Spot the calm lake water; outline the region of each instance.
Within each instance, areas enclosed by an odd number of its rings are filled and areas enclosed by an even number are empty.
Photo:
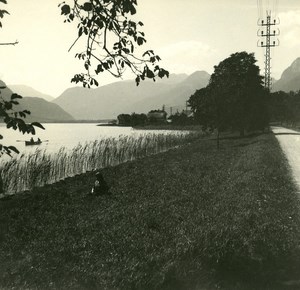
[[[47,152],[56,153],[62,146],[70,149],[74,147],[79,143],[83,144],[86,142],[112,137],[118,138],[121,135],[134,135],[138,136],[142,134],[151,133],[166,133],[171,131],[153,130],[136,130],[130,127],[122,127],[98,126],[94,123],[90,124],[84,123],[73,123],[69,124],[63,123],[57,123],[53,124],[47,123],[43,125],[46,130],[36,129],[36,135],[23,134],[17,131],[10,129],[6,129],[5,124],[0,124],[0,132],[3,136],[2,144],[15,146],[20,152],[34,152],[37,148],[42,149],[46,149]],[[29,140],[32,136],[36,141],[38,137],[44,142],[40,145],[36,146],[25,146],[25,140]]]

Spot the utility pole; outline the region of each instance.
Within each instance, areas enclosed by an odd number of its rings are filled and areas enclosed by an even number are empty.
[[[263,27],[259,29],[257,35],[262,38],[263,38],[260,42],[260,44],[258,40],[258,47],[262,47],[266,49],[265,52],[265,72],[264,70],[265,75],[264,82],[265,88],[267,88],[270,92],[272,86],[271,79],[271,48],[277,46],[279,46],[279,42],[278,38],[277,41],[273,40],[273,37],[278,36],[280,33],[279,29],[274,29],[271,33],[271,27],[274,26],[279,25],[279,19],[272,19],[271,14],[271,10],[267,11],[266,12],[266,21],[258,19],[258,26],[259,26]]]

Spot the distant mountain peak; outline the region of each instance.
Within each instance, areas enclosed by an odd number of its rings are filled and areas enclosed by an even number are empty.
[[[210,78],[210,74],[209,74],[205,71],[195,71],[195,72],[188,76],[183,82],[186,83],[190,83],[205,82],[209,83],[208,82]]]
[[[273,91],[277,91],[281,90],[286,92],[293,91],[298,91],[300,88],[300,57],[298,57],[298,58],[294,60],[290,66],[284,70],[282,74],[280,79],[276,82],[274,84],[272,92]]]
[[[298,58],[294,60],[291,66],[293,68],[297,67],[298,69],[300,66],[300,57],[298,57]]]
[[[288,68],[284,70],[282,74],[281,79],[288,79],[292,77],[294,76],[292,75],[299,74],[300,72],[300,57],[297,58],[297,59],[293,61],[293,62]]]
[[[204,77],[209,76],[210,76],[206,71],[202,70],[200,71],[196,71],[189,76],[197,75],[200,76],[206,76]]]
[[[8,85],[9,88],[14,92],[24,97],[36,97],[41,98],[45,100],[50,102],[54,100],[54,97],[51,96],[38,91],[35,89],[29,86],[25,85],[20,85],[20,84],[18,85]]]

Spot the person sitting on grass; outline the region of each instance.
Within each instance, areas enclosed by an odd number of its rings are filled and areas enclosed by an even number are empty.
[[[96,180],[93,187],[92,186],[91,194],[98,195],[110,195],[111,193],[109,191],[109,187],[104,179],[103,175],[99,172],[97,172],[96,175]]]

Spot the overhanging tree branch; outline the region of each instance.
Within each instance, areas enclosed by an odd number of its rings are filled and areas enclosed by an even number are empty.
[[[155,80],[156,77],[162,78],[169,75],[168,71],[162,68],[157,63],[161,60],[152,50],[148,50],[139,57],[136,51],[136,48],[143,45],[146,41],[144,32],[139,30],[143,23],[130,20],[129,16],[136,14],[137,0],[124,0],[120,1],[110,0],[69,0],[73,5],[66,4],[66,1],[60,4],[61,12],[66,18],[64,22],[68,22],[77,21],[78,36],[68,51],[74,46],[80,37],[86,39],[86,49],[84,53],[75,54],[75,57],[84,61],[85,72],[75,75],[71,81],[77,83],[83,83],[83,86],[89,87],[94,84],[98,84],[91,72],[95,72],[97,75],[106,71],[118,78],[122,77],[123,73],[128,69],[132,71],[136,76],[136,82],[138,86],[140,81],[149,78]]]
[[[0,43],[0,45],[13,45],[14,46],[18,44],[19,42],[16,40],[15,42],[7,43]]]

